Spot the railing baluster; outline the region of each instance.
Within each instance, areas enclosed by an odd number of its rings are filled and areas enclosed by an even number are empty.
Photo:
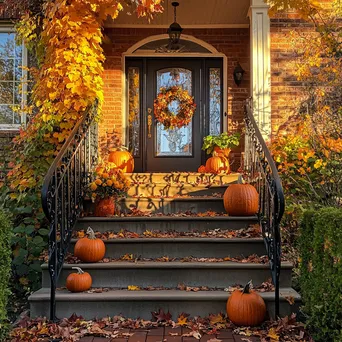
[[[64,259],[69,247],[73,229],[80,214],[83,207],[83,198],[91,169],[94,165],[88,161],[97,159],[97,149],[87,148],[89,139],[89,134],[96,126],[95,120],[97,108],[97,101],[94,106],[88,109],[83,118],[77,123],[49,169],[43,183],[42,192],[42,204],[44,212],[50,223],[49,242],[49,249],[48,266],[51,280],[50,309],[50,320],[56,320],[56,290],[59,276],[63,267]]]
[[[280,223],[284,210],[285,204],[283,191],[277,169],[270,153],[254,118],[252,108],[252,101],[248,100],[245,106],[246,141],[245,148],[244,172],[250,182],[254,183],[259,193],[260,204],[259,205],[259,217],[263,235],[270,263],[271,271],[275,289],[275,315],[279,317],[279,290],[280,286],[279,282],[281,263],[281,246]]]

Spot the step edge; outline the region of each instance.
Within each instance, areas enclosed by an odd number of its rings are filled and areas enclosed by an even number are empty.
[[[229,221],[245,221],[258,222],[258,216],[214,216],[210,217],[190,216],[176,217],[178,216],[168,216],[127,216],[99,217],[91,216],[79,218],[77,222],[108,222],[141,221],[198,221]]]
[[[113,244],[126,243],[124,244],[133,243],[139,244],[142,243],[172,243],[176,242],[185,243],[240,243],[264,243],[263,238],[204,238],[184,238],[181,237],[177,238],[128,238],[106,239],[102,239],[104,243],[109,244]],[[76,238],[72,238],[70,243],[75,243],[80,239]]]
[[[232,294],[223,290],[203,291],[193,292],[189,291],[171,290],[158,290],[152,291],[142,290],[138,291],[118,290],[112,290],[107,292],[97,293],[88,293],[84,292],[78,293],[72,293],[65,290],[56,291],[56,301],[70,301],[70,295],[73,301],[87,301],[91,302],[96,301],[128,301],[153,301],[157,300],[172,301],[176,300],[193,301],[225,300]],[[31,302],[49,301],[50,295],[49,288],[42,288],[30,295],[28,299]],[[285,287],[280,289],[280,301],[285,302],[286,298],[284,297],[292,296],[296,302],[301,302],[301,296],[297,291],[290,287]],[[263,297],[265,301],[274,301],[275,291],[270,291],[268,292],[257,292]],[[202,293],[206,293],[205,297]],[[281,295],[282,292],[284,296]]]
[[[137,262],[133,262],[117,261],[119,262],[97,263],[89,263],[67,264],[63,264],[63,270],[69,270],[73,267],[79,267],[86,270],[89,269],[105,270],[106,269],[149,269],[183,269],[202,268],[206,269],[210,268],[223,269],[269,269],[270,267],[268,263],[264,264],[251,263],[231,262],[188,262]],[[281,268],[283,270],[292,270],[293,264],[289,262],[285,262],[287,263],[282,263]],[[48,270],[48,264],[42,264],[42,270]]]

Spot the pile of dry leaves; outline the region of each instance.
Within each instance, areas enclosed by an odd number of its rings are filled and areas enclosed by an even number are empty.
[[[233,329],[234,334],[243,336],[244,341],[248,341],[250,336],[255,336],[260,337],[261,342],[273,342],[277,341],[290,342],[313,342],[304,328],[303,324],[296,322],[296,318],[294,314],[292,316],[283,318],[276,321],[269,321],[264,323],[259,327],[235,327],[227,318],[224,314],[220,313],[216,315],[212,314],[204,318],[199,317],[189,318],[189,315],[185,313],[180,314],[176,320],[172,320],[172,314],[161,309],[152,313],[152,320],[147,320],[139,319],[135,320],[126,318],[120,316],[108,317],[100,320],[88,321],[74,314],[68,319],[63,319],[57,323],[50,322],[44,318],[40,318],[33,320],[26,316],[21,319],[14,328],[11,333],[10,342],[36,342],[44,338],[55,339],[59,338],[66,342],[71,342],[76,341],[87,335],[112,338],[128,338],[134,334],[134,329],[150,329],[162,326],[168,326],[176,328],[180,326],[188,328],[189,331],[181,336],[190,336],[200,340],[204,333],[212,335],[215,342],[221,342],[220,337],[220,329]],[[180,336],[178,332],[173,333],[169,332],[175,336]],[[126,331],[131,328],[130,332]]]

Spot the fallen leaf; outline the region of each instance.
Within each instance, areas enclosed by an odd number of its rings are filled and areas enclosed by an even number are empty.
[[[275,341],[279,341],[279,336],[276,332],[276,329],[275,328],[271,328],[268,332],[268,333],[267,337],[271,338],[271,340]]]
[[[142,289],[138,286],[132,285],[129,285],[128,288],[129,291],[139,291]]]

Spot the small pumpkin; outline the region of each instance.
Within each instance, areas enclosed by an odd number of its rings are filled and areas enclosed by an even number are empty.
[[[81,292],[86,291],[90,289],[92,285],[92,279],[89,273],[88,272],[84,272],[81,268],[77,267],[73,267],[71,268],[77,270],[77,273],[73,273],[69,274],[66,280],[66,287],[69,291],[74,292]]]
[[[227,302],[226,309],[227,314],[230,320],[235,324],[239,326],[253,326],[260,325],[264,321],[266,314],[266,305],[262,297],[255,291],[251,290],[251,286],[252,280],[246,284],[243,290],[235,290],[230,296]]]
[[[206,172],[215,173],[215,174],[220,173],[228,173],[230,172],[230,168],[229,161],[225,157],[217,155],[215,152],[214,155],[207,160],[206,165]]]
[[[229,215],[234,216],[249,216],[254,215],[257,213],[259,206],[259,196],[257,191],[253,185],[249,184],[231,184],[226,190],[223,197],[224,205],[225,209]]]
[[[127,151],[125,150],[116,150],[111,152],[110,153],[108,159],[109,162],[113,163],[119,168],[123,170],[123,172],[128,173],[132,173],[134,170],[134,159],[132,155]]]
[[[205,173],[206,171],[206,167],[203,165],[202,165],[198,168],[198,172],[201,173]]]
[[[105,255],[106,248],[104,242],[100,239],[96,237],[94,232],[89,226],[86,233],[88,235],[78,240],[74,248],[74,255],[82,261],[85,262],[97,262],[102,259]]]

